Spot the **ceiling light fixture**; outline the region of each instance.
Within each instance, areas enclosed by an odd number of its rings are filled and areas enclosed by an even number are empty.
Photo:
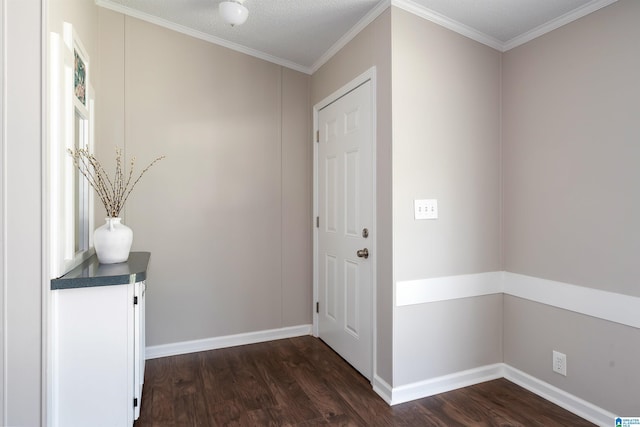
[[[232,26],[239,25],[243,24],[246,20],[248,16],[248,10],[243,4],[245,0],[235,0],[231,1],[224,1],[219,4],[219,12],[221,16],[224,21]]]

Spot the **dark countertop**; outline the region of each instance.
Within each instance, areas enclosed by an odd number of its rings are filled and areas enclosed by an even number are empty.
[[[146,279],[146,272],[150,256],[150,252],[131,252],[127,261],[125,262],[113,264],[100,264],[95,254],[80,265],[59,278],[51,280],[51,290],[104,286],[135,283]]]

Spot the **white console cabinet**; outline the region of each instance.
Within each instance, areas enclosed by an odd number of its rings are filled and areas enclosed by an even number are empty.
[[[51,389],[51,411],[50,418],[54,427],[107,427],[132,426],[140,412],[145,361],[145,303],[146,275],[149,253],[139,252],[131,254],[128,262],[101,266],[94,257],[59,279],[52,280]]]

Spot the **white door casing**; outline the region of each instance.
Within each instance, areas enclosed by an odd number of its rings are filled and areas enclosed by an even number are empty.
[[[374,367],[374,302],[375,242],[374,187],[375,180],[374,147],[374,84],[371,78],[362,80],[362,76],[340,93],[317,106],[316,113],[317,143],[315,153],[316,182],[314,200],[318,220],[315,231],[314,288],[318,309],[314,319],[317,335],[367,378],[372,380]],[[368,259],[361,251],[368,249]]]

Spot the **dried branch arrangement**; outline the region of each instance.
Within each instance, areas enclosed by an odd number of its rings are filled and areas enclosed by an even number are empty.
[[[68,152],[71,156],[74,164],[95,190],[103,204],[107,212],[108,217],[118,217],[134,187],[145,173],[156,163],[166,157],[161,156],[152,161],[138,176],[134,181],[133,178],[134,174],[135,156],[131,160],[128,173],[123,169],[122,154],[122,149],[116,147],[116,167],[114,178],[110,179],[106,172],[98,160],[86,149],[81,148],[72,150],[68,148]]]

